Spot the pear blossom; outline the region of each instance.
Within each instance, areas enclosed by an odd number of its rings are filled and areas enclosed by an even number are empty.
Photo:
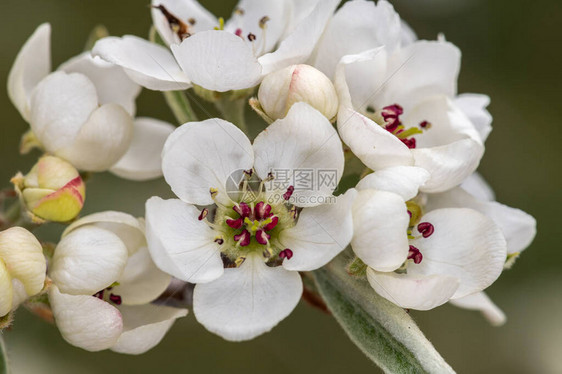
[[[343,58],[336,74],[336,86],[340,100],[340,108],[338,114],[338,130],[342,139],[365,165],[373,170],[379,170],[397,165],[422,167],[430,173],[430,178],[420,189],[424,192],[438,192],[447,190],[459,184],[477,168],[484,151],[483,139],[464,111],[455,104],[456,83],[460,65],[460,53],[454,45],[440,41],[435,42],[419,41],[391,53],[385,46],[359,54]]]
[[[4,316],[16,308],[24,301],[28,298],[41,292],[44,286],[46,269],[46,262],[41,245],[34,235],[24,228],[18,227],[13,227],[0,232],[0,316]]]
[[[475,173],[465,180],[460,186],[445,192],[425,195],[426,209],[431,210],[447,208],[469,208],[477,211],[489,217],[501,230],[507,243],[507,267],[530,245],[536,234],[536,219],[521,210],[504,205],[495,201],[494,192],[479,174]],[[502,325],[506,319],[504,314],[489,298],[485,293],[482,292],[451,301],[452,304],[463,308],[481,311],[486,318],[494,325]]]
[[[51,28],[48,23],[38,27],[19,52],[8,77],[8,95],[25,120],[30,124],[34,138],[45,151],[68,161],[79,169],[87,171],[103,171],[109,169],[117,175],[134,180],[143,180],[161,176],[159,154],[166,138],[175,128],[171,125],[158,120],[144,117],[135,119],[135,100],[141,89],[139,85],[130,80],[121,67],[110,64],[85,52],[62,64],[55,72],[51,72],[50,41]]]
[[[66,229],[50,263],[49,275],[53,283],[49,290],[49,299],[57,327],[64,339],[71,344],[90,351],[109,349],[120,353],[137,354],[143,353],[157,345],[176,319],[187,315],[187,310],[151,304],[170,285],[171,277],[158,269],[151,260],[145,238],[143,221],[121,212],[106,211],[89,215],[75,222]]]
[[[155,90],[181,90],[196,85],[212,91],[242,90],[256,86],[266,74],[288,66],[306,61],[312,52],[339,0],[322,0],[308,1],[302,6],[295,6],[296,2],[289,0],[241,0],[235,8],[231,17],[226,23],[214,16],[194,0],[152,0],[152,18],[157,31],[169,48],[155,44],[129,34],[121,38],[110,37],[102,39],[95,45],[93,52],[107,61],[122,66],[132,79],[147,88]]]
[[[427,310],[443,304],[448,301],[462,298],[479,292],[491,285],[501,274],[507,255],[507,244],[501,229],[489,218],[474,209],[455,207],[429,210],[417,195],[418,188],[428,181],[431,176],[425,169],[413,166],[398,166],[370,174],[357,185],[359,192],[353,206],[354,235],[351,244],[353,251],[367,266],[367,279],[376,292],[390,301],[404,308]]]
[[[85,198],[85,184],[77,170],[68,162],[53,156],[43,156],[33,167],[28,174],[24,176],[20,173],[11,179],[25,206],[36,218],[57,222],[66,222],[75,218],[81,212]]]
[[[146,203],[147,237],[151,254],[157,266],[177,278],[195,284],[193,306],[196,319],[209,330],[228,340],[237,341],[250,339],[270,330],[293,310],[301,297],[303,286],[298,272],[314,270],[326,264],[347,246],[352,237],[351,204],[356,193],[353,189],[338,197],[332,195],[343,170],[344,158],[341,142],[330,122],[320,113],[305,103],[295,103],[285,118],[277,120],[256,137],[253,143],[233,124],[220,119],[188,123],[178,128],[167,141],[162,156],[164,177],[179,199],[164,200],[154,196]],[[310,185],[300,187],[294,182],[296,174],[303,170],[330,170],[334,172],[334,184],[323,184],[315,176]]]

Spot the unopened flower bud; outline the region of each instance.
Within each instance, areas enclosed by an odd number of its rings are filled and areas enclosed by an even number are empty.
[[[85,185],[77,170],[69,163],[59,158],[52,156],[44,156],[36,163],[28,174],[24,176],[18,173],[12,180],[20,194],[27,209],[40,219],[58,222],[66,222],[71,220],[79,214],[83,206],[85,197]]]
[[[270,74],[265,77],[260,86],[258,93],[258,99],[262,109],[268,117],[273,120],[284,118],[293,104],[297,102],[304,102],[312,106],[330,120],[334,119],[337,113],[338,107],[338,100],[335,88],[329,78],[321,72],[313,67],[308,65],[301,64],[299,65],[293,65]]]
[[[46,261],[42,251],[42,246],[32,233],[21,227],[14,227],[0,232],[0,295],[0,316],[4,316],[17,307],[22,302],[28,298],[37,294],[43,289],[46,271]]]

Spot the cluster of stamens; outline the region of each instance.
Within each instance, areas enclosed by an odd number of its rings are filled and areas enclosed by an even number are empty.
[[[403,142],[408,148],[412,149],[416,148],[416,140],[413,136],[418,134],[422,134],[424,130],[430,129],[431,125],[428,121],[422,121],[419,125],[419,127],[415,127],[405,128],[400,119],[400,117],[403,113],[403,108],[397,103],[383,108],[380,114],[384,121],[384,128]]]
[[[262,180],[257,191],[249,191],[249,180],[254,173],[247,171],[241,189],[242,196],[252,196],[252,199],[236,202],[232,200],[232,205],[224,205],[218,197],[219,191],[214,188],[209,189],[211,196],[215,202],[216,208],[214,223],[208,222],[209,208],[202,209],[198,219],[208,224],[217,234],[215,242],[223,247],[221,254],[226,267],[240,266],[245,260],[247,254],[251,252],[261,252],[270,267],[280,265],[283,260],[290,260],[294,254],[291,249],[283,247],[277,238],[279,225],[288,228],[295,224],[298,214],[297,208],[286,206],[294,191],[294,187],[290,185],[282,195],[283,201],[274,203],[267,203],[263,188],[265,183],[274,179],[273,175],[269,175],[266,179]]]
[[[110,303],[117,305],[121,305],[122,301],[122,300],[121,296],[115,294],[110,292],[113,288],[114,287],[110,286],[103,290],[99,291],[95,294],[93,296]]]

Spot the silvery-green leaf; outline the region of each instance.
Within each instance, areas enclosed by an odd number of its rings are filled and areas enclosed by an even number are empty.
[[[378,295],[374,291],[365,280],[350,276],[346,271],[346,264],[352,259],[346,257],[345,252],[325,267],[314,272],[316,284],[329,309],[354,343],[374,362],[387,373],[454,373],[453,369],[447,364],[423,334],[412,319],[405,311]]]

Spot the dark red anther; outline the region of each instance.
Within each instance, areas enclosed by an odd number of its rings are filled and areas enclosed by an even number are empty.
[[[416,139],[414,138],[406,138],[404,139],[400,139],[409,149],[413,149],[416,148]]]
[[[110,294],[109,299],[111,302],[117,305],[120,305],[122,302],[121,296],[113,294]]]
[[[241,37],[243,36],[241,36],[242,34],[242,29],[238,28],[237,28],[234,33],[236,36]]]
[[[418,224],[417,228],[424,238],[426,238],[430,236],[434,233],[434,227],[431,223],[427,222],[422,222]]]
[[[264,226],[263,229],[267,231],[269,231],[273,229],[277,226],[279,219],[277,216],[273,216],[272,218],[271,216],[271,222]]]
[[[95,297],[100,298],[98,299],[103,299],[104,291],[103,289],[102,291],[100,291],[93,295]]]
[[[413,259],[415,264],[419,264],[423,260],[423,256],[419,249],[414,246],[410,245],[409,248],[408,259]]]
[[[255,219],[258,220],[262,220],[268,217],[271,212],[272,207],[268,204],[266,204],[262,201],[260,201],[255,207]]]
[[[283,199],[285,200],[289,200],[292,195],[294,191],[294,186],[290,186],[286,189],[288,190],[283,194]]]
[[[209,210],[206,208],[202,210],[198,218],[198,220],[202,221],[201,220],[205,219],[208,214]]]
[[[220,245],[221,245],[225,242],[224,241],[222,238],[218,238],[214,240],[214,242]]]
[[[259,244],[265,245],[267,244],[270,237],[269,233],[268,235],[264,230],[258,230],[255,235],[256,239],[257,240]]]
[[[243,219],[241,218],[237,219],[228,219],[226,220],[226,224],[230,227],[234,229],[238,229],[242,227],[243,223]]]
[[[381,114],[385,121],[387,117],[395,117],[399,116],[403,114],[403,109],[400,105],[396,104],[395,104],[384,107]]]
[[[252,42],[256,40],[256,36],[252,33],[249,33],[247,37],[250,42]]]
[[[407,210],[407,212],[409,216],[410,220],[412,218],[412,214],[410,210]]]
[[[245,229],[242,233],[234,236],[234,240],[239,243],[240,246],[245,247],[243,246],[247,246],[250,244],[251,236],[251,235],[248,230]]]
[[[425,121],[423,121],[419,124],[420,128],[424,129],[425,128],[429,128],[431,127],[431,123],[427,121],[423,120]]]
[[[283,259],[285,258],[288,260],[290,260],[293,256],[293,252],[291,249],[287,248],[285,249],[279,253],[279,257]]]
[[[233,210],[237,212],[241,217],[241,218],[245,218],[250,216],[251,212],[251,208],[250,207],[247,203],[243,202],[238,205],[233,206]]]

